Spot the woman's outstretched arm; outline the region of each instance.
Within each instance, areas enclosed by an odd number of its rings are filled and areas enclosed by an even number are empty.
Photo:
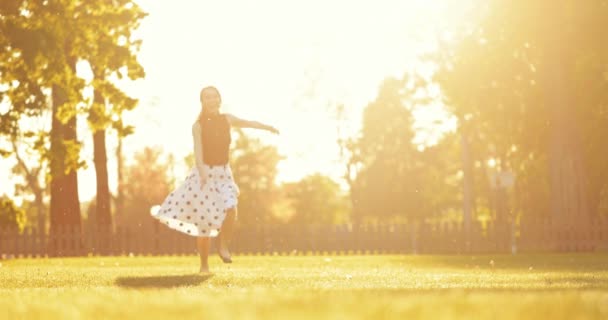
[[[226,114],[226,116],[231,126],[242,128],[252,128],[264,130],[277,134],[280,132],[277,129],[272,126],[255,121],[253,121],[241,119],[235,116],[230,114]]]

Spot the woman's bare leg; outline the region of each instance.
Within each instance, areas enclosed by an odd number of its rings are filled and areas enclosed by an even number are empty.
[[[209,271],[208,261],[209,249],[209,238],[207,237],[198,237],[197,240],[197,245],[199,253],[200,259],[200,272],[203,273],[208,273]]]
[[[229,260],[230,258],[229,246],[232,238],[237,211],[237,207],[233,207],[226,211],[226,216],[221,228],[220,233],[218,237],[218,252],[220,256]]]

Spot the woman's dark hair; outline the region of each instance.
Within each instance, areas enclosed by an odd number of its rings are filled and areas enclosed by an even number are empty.
[[[221,104],[222,97],[221,99],[221,95],[219,91],[216,87],[212,86],[207,86],[202,89],[201,89],[199,97],[199,98],[202,103],[202,99],[203,93],[207,90],[213,90],[218,94]],[[203,119],[203,115],[205,111],[203,106],[203,111],[202,109],[199,115],[198,120],[202,125]]]
[[[203,93],[207,90],[214,90],[216,92],[220,99],[220,103],[222,99],[219,91],[216,87],[212,86],[205,86],[200,92],[199,98],[202,103],[202,99]]]

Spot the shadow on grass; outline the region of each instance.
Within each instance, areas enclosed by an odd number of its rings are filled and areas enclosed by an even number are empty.
[[[196,286],[212,277],[212,274],[202,275],[195,274],[193,275],[153,276],[143,277],[125,277],[117,278],[115,282],[117,286],[128,288],[154,289],[163,288],[171,288],[191,286]]]

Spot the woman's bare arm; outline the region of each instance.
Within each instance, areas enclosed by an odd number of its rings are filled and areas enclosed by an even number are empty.
[[[231,126],[237,127],[240,128],[251,128],[264,130],[277,134],[280,132],[277,129],[272,126],[255,121],[253,121],[242,119],[230,114],[226,114],[226,116]]]

